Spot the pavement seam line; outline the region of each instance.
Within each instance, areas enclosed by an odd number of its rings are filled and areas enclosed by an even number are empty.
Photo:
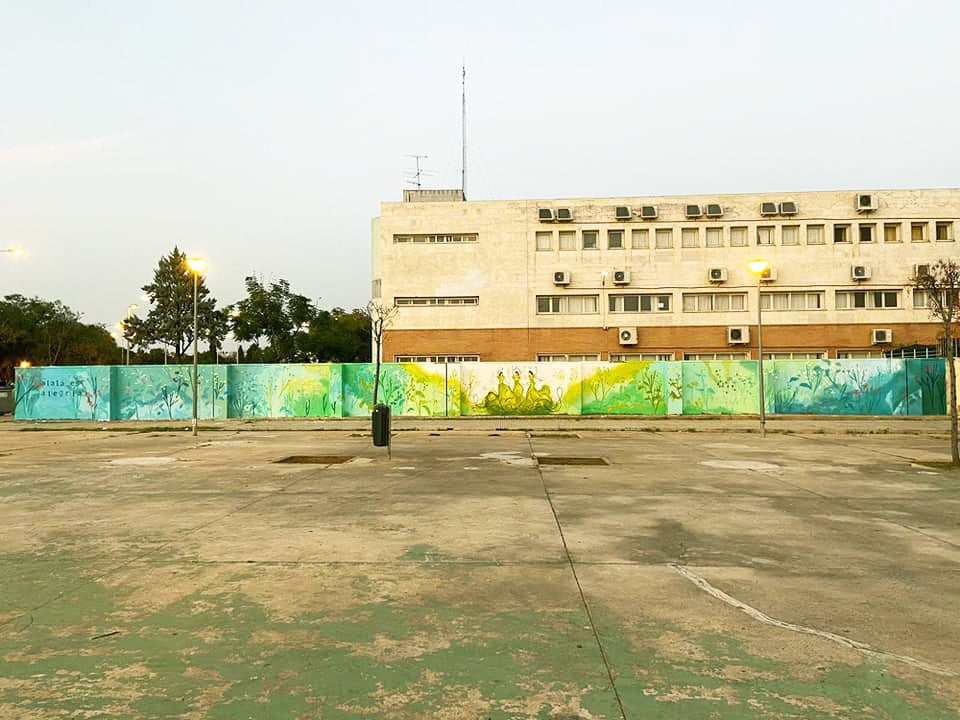
[[[775,619],[755,608],[725,593],[712,585],[705,579],[683,566],[670,562],[668,566],[699,588],[715,598],[765,624],[798,633],[816,636],[858,651],[878,659],[898,662],[939,675],[955,678],[959,673],[911,657],[875,650],[866,644],[841,635]]]
[[[574,561],[568,547],[560,520],[545,480],[542,470],[537,462],[529,432],[527,432],[526,437],[532,458],[543,487],[544,494],[553,515],[566,559],[569,566],[583,607],[608,676],[609,682],[619,709],[622,720],[627,720],[624,705],[615,681],[614,674],[604,648],[595,622],[577,573]]]

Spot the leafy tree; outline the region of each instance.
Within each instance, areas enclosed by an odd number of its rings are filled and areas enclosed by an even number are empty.
[[[135,315],[129,319],[127,334],[134,344],[143,347],[158,343],[169,348],[177,363],[181,362],[193,339],[194,276],[186,264],[187,256],[175,246],[169,255],[161,257],[154,273],[153,281],[142,288],[150,298],[152,305],[146,317],[142,319]],[[199,276],[197,289],[198,307],[198,326],[208,338],[212,332],[218,344],[226,332],[216,335],[222,325],[217,315],[215,299],[211,297],[203,276]]]
[[[951,259],[940,259],[927,269],[927,273],[915,273],[911,279],[911,284],[916,288],[924,291],[931,316],[939,319],[943,327],[943,345],[949,379],[949,405],[950,413],[952,462],[960,465],[960,447],[958,447],[958,423],[954,336],[953,331],[954,323],[960,303],[960,264]]]
[[[245,280],[247,297],[237,303],[230,318],[232,332],[239,342],[252,342],[258,346],[261,339],[266,339],[267,345],[259,351],[260,359],[270,362],[288,362],[298,359],[298,353],[302,351],[302,343],[298,345],[298,336],[303,334],[318,311],[308,297],[292,292],[288,281],[281,279],[266,286],[256,276],[247,276]],[[253,353],[253,347],[248,350],[248,359]]]

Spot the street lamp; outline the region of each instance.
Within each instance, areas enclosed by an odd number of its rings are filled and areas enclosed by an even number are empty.
[[[608,271],[605,270],[600,272],[601,278],[601,291],[600,298],[602,318],[602,330],[607,330],[606,306],[605,289],[606,282],[608,275]]]
[[[760,434],[761,438],[765,438],[765,401],[763,367],[762,318],[761,287],[763,276],[770,264],[765,260],[755,260],[748,263],[748,269],[757,276],[758,287],[757,306],[758,328],[758,372],[759,394],[759,412]]]
[[[10,254],[14,257],[21,257],[25,255],[25,251],[21,247],[17,246],[13,246],[2,251]]]
[[[186,263],[194,278],[194,314],[193,371],[193,393],[192,416],[192,435],[198,436],[198,357],[197,353],[198,339],[198,283],[199,275],[207,269],[207,262],[200,258],[187,258]]]
[[[127,324],[128,326],[131,315],[132,310],[137,309],[140,307],[138,304],[134,303],[127,306]],[[125,333],[126,345],[126,365],[129,365],[130,357],[130,340]]]

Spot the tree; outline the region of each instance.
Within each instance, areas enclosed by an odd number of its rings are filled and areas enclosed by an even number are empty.
[[[927,268],[927,272],[915,272],[911,279],[911,284],[916,288],[923,291],[932,317],[938,318],[942,322],[944,354],[949,378],[949,396],[948,400],[950,412],[952,463],[960,466],[960,448],[958,448],[958,426],[956,372],[954,362],[955,352],[953,334],[954,319],[960,306],[960,264],[950,259],[941,259]]]
[[[168,347],[179,364],[182,360],[193,339],[194,276],[186,264],[187,257],[175,246],[169,255],[161,257],[154,273],[153,281],[142,288],[150,298],[152,306],[144,320],[134,316],[129,319],[129,337],[136,346],[147,346],[157,343]],[[199,276],[197,289],[198,307],[198,324],[204,333],[217,324],[215,299],[210,296],[203,277]]]
[[[316,308],[308,297],[291,292],[288,281],[282,279],[265,286],[256,276],[247,276],[245,280],[247,297],[236,304],[230,318],[231,328],[235,338],[241,342],[251,341],[258,345],[261,338],[266,339],[268,344],[261,352],[266,361],[279,362],[291,361],[297,358],[297,334],[304,332],[303,327],[308,326],[316,313]]]
[[[371,300],[366,307],[366,313],[370,321],[371,335],[375,348],[375,377],[373,401],[372,406],[376,406],[378,398],[382,350],[383,331],[389,326],[399,311],[396,305],[387,305]]]

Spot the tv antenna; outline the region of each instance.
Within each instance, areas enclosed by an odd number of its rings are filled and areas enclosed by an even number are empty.
[[[414,159],[416,167],[415,170],[406,170],[407,183],[414,185],[419,189],[421,188],[421,177],[425,175],[431,175],[431,172],[421,169],[420,161],[427,158],[427,155],[410,154],[406,154],[405,157],[409,157]]]

